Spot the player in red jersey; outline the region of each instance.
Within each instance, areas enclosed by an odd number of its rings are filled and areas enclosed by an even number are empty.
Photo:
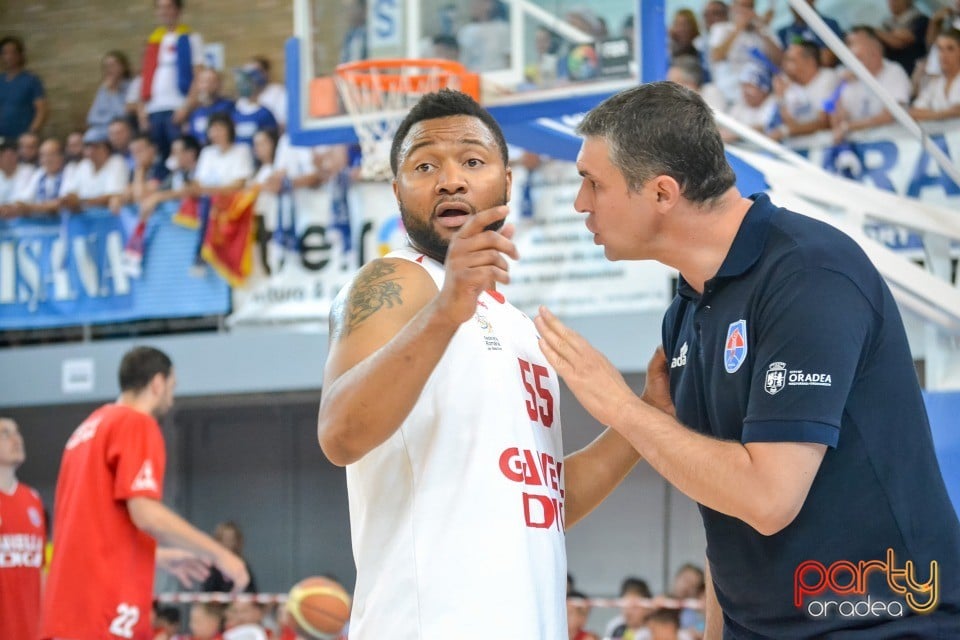
[[[205,571],[197,575],[197,561],[214,565],[241,590],[249,580],[243,561],[161,503],[166,456],[163,438],[157,420],[172,407],[176,380],[170,359],[159,350],[138,346],[124,356],[119,369],[120,396],[116,403],[97,408],[73,433],[66,443],[57,484],[54,514],[54,553],[43,599],[40,637],[76,640],[151,639],[150,616],[155,564],[172,572],[183,581],[204,577]],[[158,551],[158,543],[172,548]]]
[[[32,639],[37,637],[40,611],[41,575],[46,537],[46,526],[42,502],[35,490],[17,481],[16,470],[25,460],[24,443],[16,422],[8,418],[0,418],[0,639]]]

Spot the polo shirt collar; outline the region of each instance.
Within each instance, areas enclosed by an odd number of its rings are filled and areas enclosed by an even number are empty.
[[[769,227],[769,220],[775,208],[766,193],[757,193],[748,197],[755,202],[747,211],[728,253],[715,276],[711,280],[737,277],[749,270],[758,260],[763,252]],[[691,299],[699,297],[699,293],[688,284],[681,275],[678,284],[678,294]]]

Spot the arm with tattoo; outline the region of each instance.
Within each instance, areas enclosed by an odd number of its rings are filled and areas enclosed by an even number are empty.
[[[398,429],[413,407],[458,326],[436,310],[437,287],[422,266],[403,260],[381,259],[366,265],[347,288],[338,295],[330,314],[330,344],[318,421],[318,437],[324,453],[334,464],[345,465],[354,462],[385,441]]]

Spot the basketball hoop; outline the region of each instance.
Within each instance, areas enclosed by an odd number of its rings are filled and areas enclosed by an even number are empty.
[[[345,63],[337,66],[334,78],[345,109],[350,115],[361,146],[361,176],[368,180],[390,180],[393,176],[390,164],[390,147],[397,128],[409,110],[422,96],[446,88],[461,91],[479,100],[479,75],[466,70],[460,63],[441,59],[378,59]]]

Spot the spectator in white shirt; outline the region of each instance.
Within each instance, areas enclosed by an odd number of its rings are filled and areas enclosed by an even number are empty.
[[[775,65],[779,65],[782,58],[782,52],[774,35],[770,31],[768,24],[773,13],[769,12],[762,17],[756,14],[753,0],[732,0],[729,21],[717,23],[711,28],[709,36],[710,60],[710,69],[712,80],[724,94],[728,102],[733,102],[738,98],[740,73],[747,64],[756,62],[755,50],[759,52]]]
[[[40,146],[39,153],[40,166],[33,174],[28,184],[12,206],[12,209],[8,209],[9,215],[24,216],[34,214],[53,214],[60,210],[62,197],[66,194],[67,178],[64,168],[64,155],[60,141],[54,138],[46,139]]]
[[[960,29],[950,29],[939,35],[936,41],[940,59],[941,75],[933,79],[922,91],[913,104],[910,113],[916,120],[940,120],[960,117]]]
[[[829,118],[824,108],[824,102],[830,99],[838,84],[836,73],[831,69],[821,67],[819,48],[814,42],[805,41],[791,44],[785,53],[783,61],[783,75],[774,78],[774,90],[780,101],[779,113],[783,123],[769,134],[774,140],[781,140],[787,137],[806,135],[830,128]]]
[[[19,136],[17,140],[20,162],[34,166],[38,166],[38,157],[40,142],[40,138],[38,134],[31,132],[25,132]]]
[[[739,122],[759,132],[766,133],[769,129],[774,119],[774,115],[778,107],[776,96],[772,92],[772,79],[770,73],[763,67],[757,64],[745,67],[740,76],[741,98],[729,109],[729,115]],[[738,139],[738,135],[726,130],[720,130],[725,142],[731,142]]]
[[[106,130],[108,141],[113,152],[123,158],[129,170],[133,170],[135,163],[130,147],[132,141],[135,133],[131,124],[125,117],[117,117],[110,122]]]
[[[63,206],[75,212],[88,207],[109,207],[114,213],[118,212],[122,202],[122,197],[129,183],[129,170],[123,158],[113,153],[105,133],[97,129],[91,129],[84,135],[84,148],[85,158],[71,174],[64,188]]]
[[[210,144],[201,151],[193,181],[187,189],[189,195],[194,196],[230,193],[241,189],[254,173],[253,161],[250,146],[235,142],[236,136],[233,122],[229,115],[217,112],[210,117],[207,133]]]
[[[879,97],[853,74],[847,71],[842,78],[844,82],[835,111],[830,117],[836,143],[844,139],[848,133],[892,123],[894,119]],[[902,66],[883,57],[883,45],[873,28],[865,25],[851,27],[847,34],[846,41],[851,51],[897,103],[905,106],[910,103],[911,82]]]
[[[17,145],[11,141],[4,141],[0,146],[0,210],[14,202],[22,196],[33,174],[37,169],[19,161]]]
[[[148,39],[142,70],[141,91],[139,111],[145,116],[140,126],[148,125],[150,134],[157,145],[158,151],[163,161],[168,157],[171,143],[182,134],[181,127],[189,112],[188,98],[194,89],[192,84],[200,70],[204,67],[203,40],[199,33],[190,31],[180,22],[184,0],[154,0],[154,6],[158,26]]]

